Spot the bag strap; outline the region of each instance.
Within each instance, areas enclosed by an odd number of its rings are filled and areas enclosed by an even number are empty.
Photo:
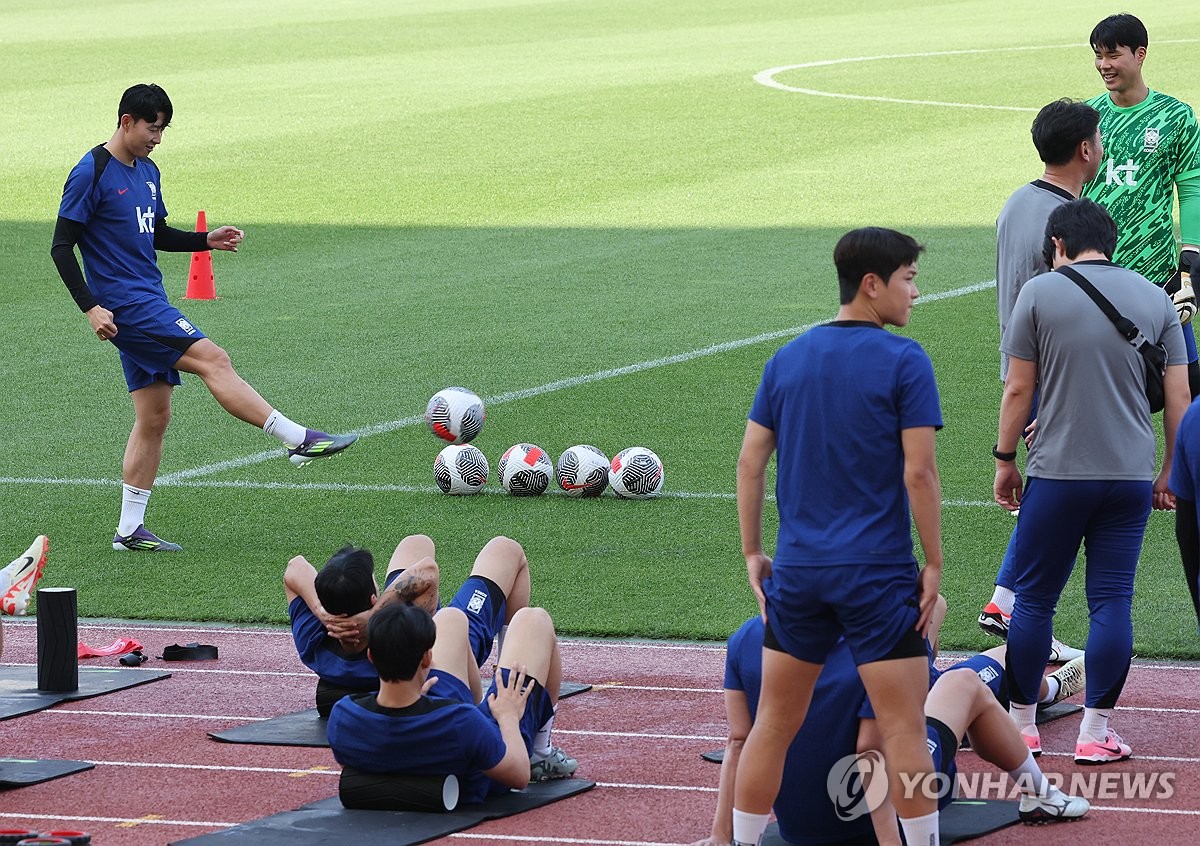
[[[1126,340],[1140,349],[1140,345],[1137,340],[1141,333],[1137,326],[1118,312],[1111,302],[1100,293],[1089,280],[1072,267],[1064,265],[1056,269],[1058,273],[1065,275],[1084,291],[1110,320]]]

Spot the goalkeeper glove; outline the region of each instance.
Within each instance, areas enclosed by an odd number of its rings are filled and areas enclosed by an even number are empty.
[[[1200,252],[1189,249],[1181,252],[1177,277],[1178,281],[1178,290],[1171,291],[1172,286],[1168,287],[1181,324],[1186,324],[1193,318],[1197,310],[1197,302],[1192,280],[1193,275],[1200,275]]]

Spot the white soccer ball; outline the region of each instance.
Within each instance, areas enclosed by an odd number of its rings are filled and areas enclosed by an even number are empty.
[[[590,445],[576,445],[565,450],[559,458],[556,467],[556,476],[558,484],[570,497],[599,497],[608,484],[608,476],[610,464],[609,458],[599,449]]]
[[[487,480],[490,468],[485,456],[478,448],[468,445],[448,445],[441,450],[434,462],[434,479],[439,488],[445,493],[455,495],[467,495],[476,493],[483,488]]]
[[[462,444],[470,442],[481,432],[484,423],[485,413],[483,402],[474,392],[462,387],[449,387],[438,392],[429,400],[425,413],[426,422],[434,435],[453,444]]]
[[[612,460],[608,475],[609,482],[618,497],[628,499],[644,499],[658,496],[662,489],[665,477],[664,467],[660,458],[652,451],[644,447],[630,447],[619,452]]]
[[[547,488],[554,475],[554,468],[549,457],[544,450],[534,444],[520,443],[509,448],[503,455],[499,463],[500,483],[504,490],[515,496],[532,496],[542,494]]]

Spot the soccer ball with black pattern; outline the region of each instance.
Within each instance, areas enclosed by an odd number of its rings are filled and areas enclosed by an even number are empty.
[[[504,490],[515,496],[533,496],[542,494],[548,487],[554,475],[554,467],[545,451],[534,444],[520,443],[509,448],[503,455],[499,463],[499,471],[500,483]]]
[[[569,497],[599,497],[607,486],[610,460],[602,451],[591,445],[582,444],[570,447],[562,453],[557,462],[556,471],[557,482]]]
[[[652,451],[644,447],[630,447],[619,452],[612,460],[608,475],[609,482],[618,497],[626,499],[645,499],[658,496],[662,489],[665,477],[664,467],[660,458]]]
[[[470,445],[449,445],[441,450],[434,462],[434,479],[439,488],[445,493],[455,495],[473,495],[483,488],[487,480],[490,468],[487,459],[479,449]]]
[[[485,413],[483,402],[474,392],[462,387],[449,387],[438,392],[429,400],[425,413],[425,419],[432,433],[443,440],[455,444],[462,444],[470,442],[481,432],[484,423]]]

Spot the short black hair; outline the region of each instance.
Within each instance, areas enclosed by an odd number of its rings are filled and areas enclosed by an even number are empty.
[[[1045,232],[1045,244],[1048,252],[1047,265],[1053,266],[1052,260],[1054,252],[1051,237],[1058,238],[1063,242],[1063,249],[1068,259],[1073,259],[1084,251],[1096,250],[1111,260],[1117,241],[1117,226],[1104,207],[1089,199],[1078,199],[1059,206],[1052,211],[1047,222]]]
[[[374,562],[372,554],[367,550],[347,545],[338,550],[317,574],[314,586],[320,603],[329,614],[354,615],[371,607],[371,598],[376,595],[377,590],[374,578]]]
[[[367,642],[370,657],[381,680],[391,682],[412,680],[425,653],[432,648],[436,638],[436,627],[433,619],[424,608],[403,603],[391,603],[381,608],[372,615],[368,623]]]
[[[169,125],[173,114],[172,103],[164,90],[156,84],[137,84],[125,90],[121,98],[118,109],[118,127],[122,115],[127,114],[150,123],[156,123],[159,119],[160,112],[163,116],[163,129]]]
[[[1087,103],[1064,97],[1045,105],[1036,116],[1031,127],[1032,140],[1041,160],[1048,165],[1063,165],[1070,162],[1081,142],[1094,139],[1100,120],[1100,113]]]
[[[1144,48],[1148,46],[1148,33],[1144,24],[1134,15],[1127,13],[1110,15],[1095,26],[1088,41],[1094,50],[1116,50],[1123,45],[1127,47],[1134,53],[1139,47]]]
[[[834,261],[839,280],[840,304],[845,305],[853,301],[858,292],[862,279],[869,273],[876,273],[887,283],[891,276],[899,267],[915,263],[924,247],[911,237],[894,230],[878,227],[868,227],[849,231],[839,240],[834,251]]]

